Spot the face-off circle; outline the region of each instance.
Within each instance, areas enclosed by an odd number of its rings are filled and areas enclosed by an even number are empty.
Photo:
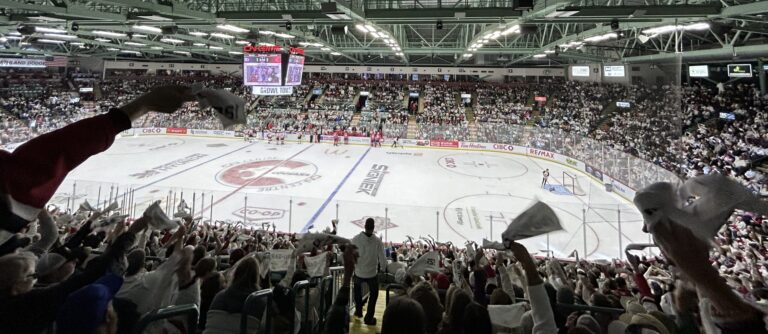
[[[443,220],[449,228],[459,236],[467,240],[478,241],[489,237],[493,240],[499,240],[501,234],[513,220],[527,209],[532,202],[532,198],[505,194],[477,194],[460,197],[448,203],[442,212]],[[573,221],[581,219],[578,215],[548,203],[562,219],[570,216]],[[561,223],[565,229],[569,230],[567,221],[561,219]],[[489,236],[491,223],[493,226],[493,236]]]
[[[217,174],[216,179],[218,182],[228,186],[239,187],[247,186],[250,189],[259,189],[266,191],[284,189],[295,187],[319,178],[317,166],[309,162],[294,160],[288,160],[269,159],[231,164]]]
[[[493,155],[487,155],[476,153],[464,153],[462,154],[454,154],[446,155],[438,159],[438,164],[443,168],[449,171],[462,175],[483,178],[512,178],[524,175],[528,171],[526,166],[512,159]]]

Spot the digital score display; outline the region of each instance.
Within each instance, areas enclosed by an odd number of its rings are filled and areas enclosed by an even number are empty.
[[[244,56],[243,70],[244,72],[244,85],[249,86],[282,86],[282,62],[281,64],[282,54],[252,54]]]
[[[727,67],[729,77],[752,77],[752,68],[751,64],[728,64]]]

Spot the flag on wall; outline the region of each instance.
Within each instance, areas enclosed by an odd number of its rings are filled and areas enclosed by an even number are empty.
[[[68,63],[68,57],[64,56],[54,56],[50,57],[46,57],[45,62],[46,67],[66,67]]]

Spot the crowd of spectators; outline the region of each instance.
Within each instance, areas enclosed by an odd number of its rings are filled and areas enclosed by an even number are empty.
[[[30,222],[21,224],[9,215],[8,189],[2,188],[2,253],[0,265],[0,328],[11,333],[131,333],[144,313],[172,305],[195,304],[201,312],[195,329],[176,318],[151,324],[148,332],[236,333],[246,296],[261,289],[271,289],[273,298],[258,305],[252,317],[259,320],[270,317],[273,333],[310,333],[314,327],[328,333],[344,333],[351,283],[357,262],[357,247],[328,229],[323,235],[296,235],[220,222],[195,220],[182,212],[180,225],[167,226],[167,218],[150,210],[140,217],[110,216],[105,220],[86,205],[73,214],[47,206]],[[768,227],[763,216],[740,211],[730,217],[716,236],[712,251],[686,228],[671,222],[661,222],[651,231],[664,256],[630,250],[625,261],[591,262],[575,257],[562,262],[553,258],[533,258],[521,244],[507,242],[505,251],[468,245],[443,244],[427,239],[387,244],[381,251],[393,260],[377,262],[382,279],[402,285],[404,293],[391,301],[382,318],[382,333],[494,333],[516,331],[523,333],[766,333],[764,306],[768,303],[766,255]],[[765,97],[758,94],[755,85],[720,86],[717,93],[705,86],[689,87],[678,93],[669,87],[634,88],[570,84],[568,91],[594,95],[580,102],[573,99],[574,93],[559,93],[543,111],[538,125],[567,133],[593,135],[605,144],[691,176],[716,172],[734,177],[753,191],[765,195],[765,178],[751,163],[765,157],[766,133]],[[25,139],[68,125],[113,106],[123,105],[158,83],[181,83],[173,79],[132,82],[119,79],[100,83],[105,96],[88,111],[64,94],[31,82],[25,91],[2,91],[4,141],[11,142],[23,137],[10,137],[20,127],[29,132]],[[341,108],[330,112],[273,114],[281,120],[271,126],[301,126],[293,120],[345,126],[354,108]],[[645,92],[631,97],[639,120],[621,112],[613,113],[603,129],[594,124],[601,116],[597,106],[624,89]],[[181,112],[152,114],[124,121],[142,125],[158,122],[205,122],[206,115],[192,104],[181,105]],[[332,305],[319,284],[303,291],[292,288],[298,281],[330,274],[332,266],[343,266],[343,276]],[[466,124],[453,124],[454,111],[441,115],[430,109],[436,123],[455,127],[438,130],[449,139],[466,138]],[[425,88],[431,108],[455,108],[456,100],[448,88]],[[510,128],[509,140],[521,140],[536,147],[562,139],[521,131],[512,124],[502,124]],[[278,271],[266,254],[288,250],[287,263]],[[30,152],[3,157],[3,167],[26,168],[11,163]],[[228,87],[229,78],[207,79],[208,86]],[[675,112],[677,96],[688,102],[682,115]],[[734,120],[720,121],[720,112],[732,111]],[[46,149],[38,142],[18,150]],[[679,146],[672,144],[674,132],[682,134]],[[270,123],[273,119],[268,115],[260,121]],[[48,146],[58,138],[47,137]],[[419,261],[436,257],[438,261]]]

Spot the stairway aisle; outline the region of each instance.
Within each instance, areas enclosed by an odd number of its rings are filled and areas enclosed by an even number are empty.
[[[418,125],[416,121],[416,117],[410,114],[407,127],[407,138],[410,139],[416,139],[418,135]]]
[[[375,334],[381,332],[381,325],[383,320],[383,316],[386,305],[386,290],[380,290],[378,300],[377,298],[375,317],[377,320],[376,326],[369,326],[364,324],[362,318],[357,318],[352,314],[350,314],[350,318],[349,331],[350,334]]]
[[[355,113],[350,123],[350,127],[357,127],[360,121],[361,115],[360,113]]]

